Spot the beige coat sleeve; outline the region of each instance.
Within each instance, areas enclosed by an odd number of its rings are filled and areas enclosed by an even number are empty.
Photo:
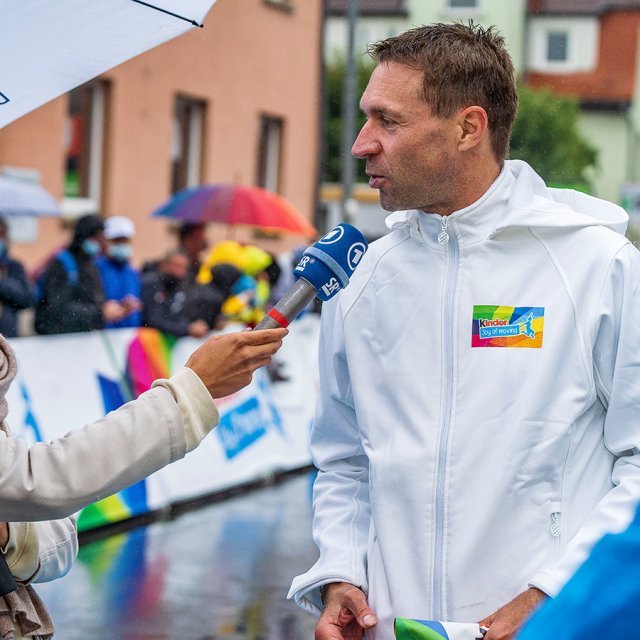
[[[0,521],[38,521],[65,517],[92,503],[135,483],[184,455],[200,441],[217,422],[218,413],[204,385],[193,372],[184,374],[184,369],[169,380],[158,384],[135,400],[128,403],[99,420],[49,443],[38,443],[30,447],[23,441],[0,432]]]

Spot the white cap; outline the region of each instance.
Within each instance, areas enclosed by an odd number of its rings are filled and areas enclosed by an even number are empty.
[[[107,240],[110,240],[118,238],[132,238],[135,234],[135,227],[133,221],[124,216],[112,216],[105,219],[104,224],[104,235]]]

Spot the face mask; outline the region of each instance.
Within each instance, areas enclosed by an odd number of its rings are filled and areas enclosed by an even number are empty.
[[[85,254],[91,257],[96,256],[100,251],[100,244],[95,240],[91,238],[84,240],[82,244],[82,248]]]
[[[120,262],[127,262],[130,258],[132,254],[132,248],[130,244],[111,244],[108,248],[108,255],[114,260]]]
[[[4,258],[7,254],[8,253],[8,249],[6,241],[0,239],[0,258]]]

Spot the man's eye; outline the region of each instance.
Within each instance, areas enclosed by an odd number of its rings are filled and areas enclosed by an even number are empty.
[[[385,127],[394,125],[395,124],[394,121],[390,120],[389,118],[383,117],[381,118],[381,122]]]

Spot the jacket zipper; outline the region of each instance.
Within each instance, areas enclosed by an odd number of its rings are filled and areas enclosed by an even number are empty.
[[[549,531],[553,541],[553,547],[554,555],[558,553],[560,549],[561,533],[562,529],[560,503],[552,503],[552,511],[550,515],[550,529]]]
[[[433,582],[433,619],[444,620],[446,613],[443,606],[445,583],[443,572],[443,548],[445,501],[445,480],[448,443],[453,401],[454,338],[455,292],[457,279],[459,246],[455,237],[448,229],[448,217],[441,217],[442,229],[438,236],[438,242],[447,248],[446,271],[444,298],[442,367],[443,371],[443,407],[437,466],[435,504],[435,528]]]

